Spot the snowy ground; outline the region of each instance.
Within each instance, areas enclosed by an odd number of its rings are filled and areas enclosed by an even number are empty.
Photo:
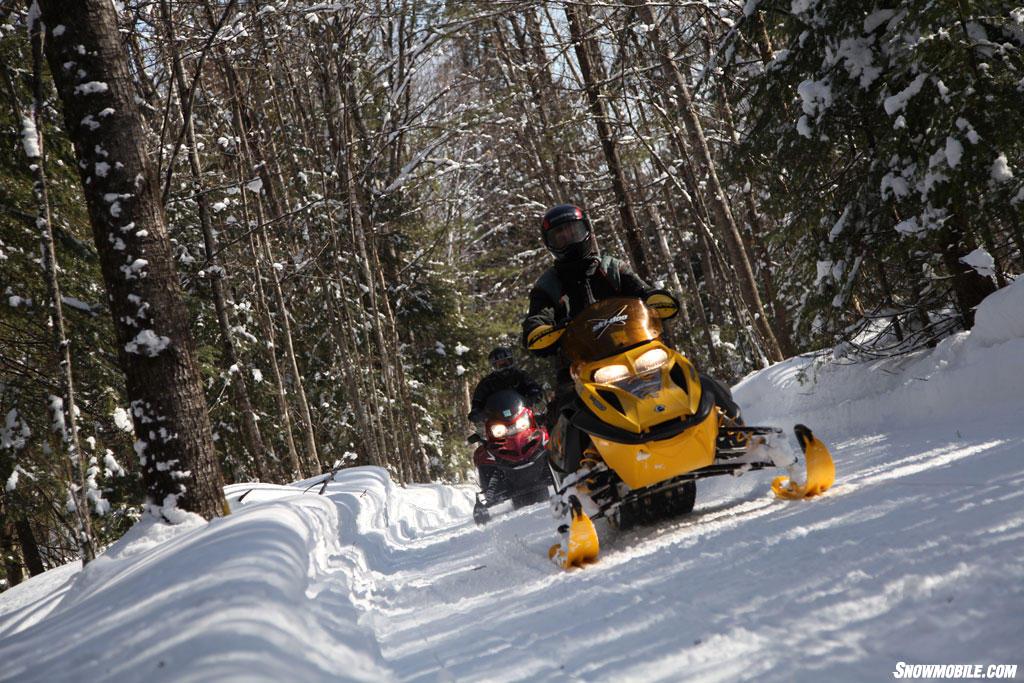
[[[837,485],[821,500],[786,502],[771,497],[767,472],[702,484],[693,516],[606,538],[599,565],[562,573],[545,559],[554,525],[544,504],[508,514],[479,529],[471,522],[472,490],[435,485],[398,488],[378,469],[347,470],[321,497],[294,487],[262,486],[237,503],[246,486],[228,487],[237,512],[228,518],[178,526],[142,523],[83,572],[73,565],[53,570],[0,595],[0,681],[255,681],[672,680],[853,681],[890,679],[897,663],[1014,664],[1024,665],[1024,397],[1024,281],[983,303],[977,329],[912,358],[872,365],[814,367],[812,359],[794,359],[746,379],[736,390],[752,421],[805,421],[833,446],[838,474]],[[816,385],[798,381],[817,373]]]

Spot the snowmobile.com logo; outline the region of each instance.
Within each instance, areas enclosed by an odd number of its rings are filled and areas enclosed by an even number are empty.
[[[954,665],[950,664],[908,664],[904,662],[898,662],[892,676],[896,679],[1012,679],[1016,677],[1018,665],[995,664],[986,666],[981,664]]]

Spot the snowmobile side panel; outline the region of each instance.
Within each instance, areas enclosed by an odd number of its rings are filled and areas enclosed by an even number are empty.
[[[630,444],[611,441],[592,435],[591,439],[607,466],[616,472],[625,484],[632,489],[644,488],[710,465],[714,462],[719,419],[718,410],[712,410],[703,421],[669,439]]]

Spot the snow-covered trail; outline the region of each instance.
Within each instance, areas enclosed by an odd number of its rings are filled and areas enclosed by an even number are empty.
[[[1024,622],[1024,571],[1018,563],[1024,531],[1024,470],[1019,455],[1024,445],[1020,429],[992,424],[971,434],[920,432],[867,436],[835,444],[841,477],[830,495],[817,501],[785,502],[771,498],[764,473],[704,484],[694,515],[611,538],[598,565],[563,574],[545,560],[554,525],[544,505],[502,516],[480,530],[464,519],[406,540],[391,537],[386,552],[378,545],[365,551],[372,580],[361,600],[387,669],[402,680],[674,679],[682,673],[704,681],[754,677],[771,680],[819,680],[825,670],[837,681],[887,677],[897,662],[1013,662],[1019,655]]]

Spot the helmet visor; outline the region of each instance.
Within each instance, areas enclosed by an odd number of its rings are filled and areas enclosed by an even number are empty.
[[[493,369],[498,370],[503,370],[511,368],[514,364],[514,360],[511,356],[503,357],[496,357],[492,362]]]
[[[559,250],[564,249],[569,246],[586,240],[589,236],[589,231],[586,224],[583,220],[572,220],[557,225],[547,230],[544,235],[545,243],[552,249]]]

